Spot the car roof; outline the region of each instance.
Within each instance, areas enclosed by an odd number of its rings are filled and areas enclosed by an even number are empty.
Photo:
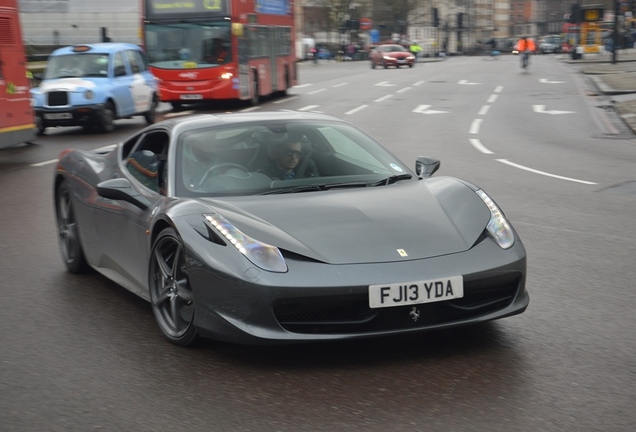
[[[115,43],[111,42],[109,43],[76,44],[57,49],[50,55],[63,55],[79,53],[106,53],[108,54],[127,49],[141,50],[140,46],[130,43],[125,43],[117,42]]]

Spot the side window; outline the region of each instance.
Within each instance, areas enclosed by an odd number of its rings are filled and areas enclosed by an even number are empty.
[[[149,61],[147,56],[145,52],[143,51],[136,51],[136,52],[139,57],[140,61],[140,65],[142,72],[144,72],[148,70]]]
[[[125,160],[124,164],[126,168],[131,174],[135,178],[145,186],[154,191],[161,194],[165,193],[165,186],[167,178],[166,170],[166,157],[169,139],[168,134],[161,131],[147,134],[141,138],[140,142]]]
[[[126,56],[132,72],[133,74],[137,74],[141,72],[141,69],[139,64],[139,60],[137,56],[135,51],[131,50],[126,50],[125,53]]]
[[[128,75],[123,57],[121,52],[115,54],[113,63],[114,75],[115,77],[124,76]]]

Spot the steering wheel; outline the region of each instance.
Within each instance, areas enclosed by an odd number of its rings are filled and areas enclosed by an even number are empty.
[[[227,162],[223,162],[225,163],[220,163],[213,166],[208,169],[204,174],[198,186],[201,187],[208,178],[216,175],[223,174],[227,171],[232,168],[238,169],[242,171],[247,175],[249,174],[249,170],[239,164],[235,163]],[[218,172],[223,169],[223,172]]]

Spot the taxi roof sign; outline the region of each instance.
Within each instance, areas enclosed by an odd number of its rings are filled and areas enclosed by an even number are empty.
[[[72,51],[75,52],[86,52],[92,49],[91,48],[91,47],[87,45],[75,45],[77,46],[73,46]]]

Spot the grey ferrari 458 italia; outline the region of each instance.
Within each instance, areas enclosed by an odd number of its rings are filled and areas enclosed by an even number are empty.
[[[60,156],[54,179],[54,200],[61,254],[68,270],[74,274],[93,269],[150,302],[158,327],[170,342],[187,346],[200,337],[246,344],[282,343],[352,339],[412,333],[488,321],[522,313],[530,303],[526,287],[526,253],[521,240],[495,201],[477,186],[454,177],[433,176],[441,162],[431,157],[418,157],[412,171],[369,135],[344,121],[326,115],[286,111],[195,116],[166,120],[147,127],[106,153],[66,149]]]

